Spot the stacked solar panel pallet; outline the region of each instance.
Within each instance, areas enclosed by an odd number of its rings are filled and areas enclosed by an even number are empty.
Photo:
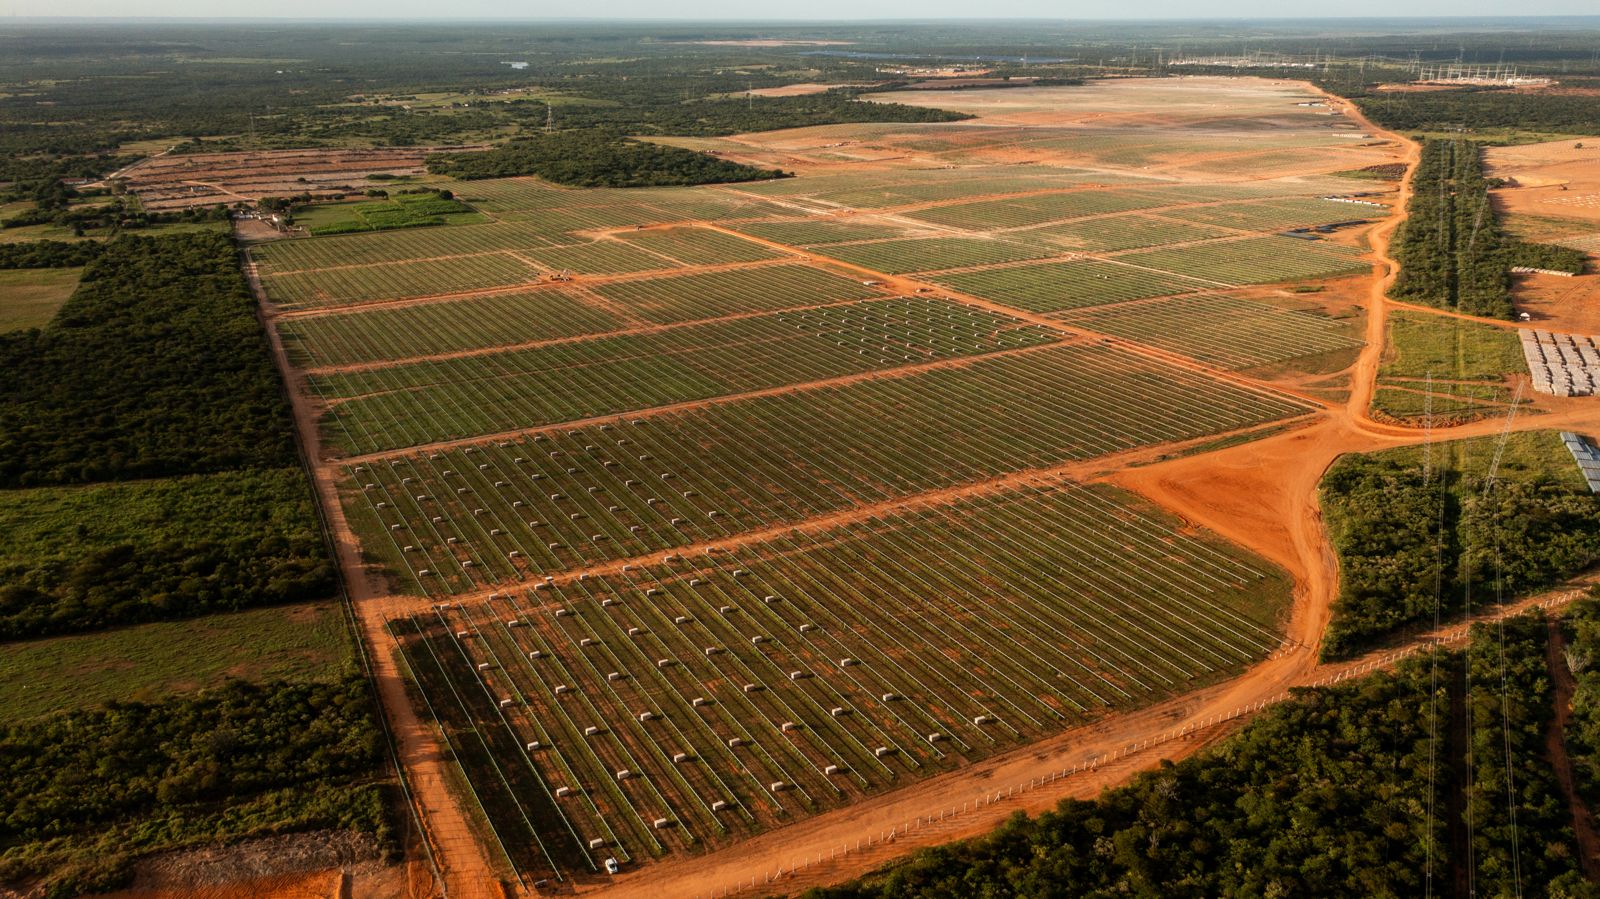
[[[1600,387],[1600,348],[1592,336],[1557,334],[1541,330],[1523,330],[1521,334],[1522,345],[1534,386],[1538,391],[1559,396],[1586,396],[1595,394]]]
[[[1600,494],[1600,451],[1593,443],[1583,436],[1569,432],[1562,432],[1560,436],[1564,444],[1574,457],[1592,492]]]

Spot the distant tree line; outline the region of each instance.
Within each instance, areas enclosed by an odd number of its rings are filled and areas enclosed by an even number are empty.
[[[62,897],[127,887],[139,855],[296,831],[343,828],[373,834],[393,849],[382,787],[371,783],[383,754],[368,687],[360,676],[351,675],[332,682],[311,684],[232,682],[222,688],[157,703],[117,703],[101,709],[60,714],[37,722],[0,726],[0,870],[0,883],[15,884],[37,879],[45,896]]]
[[[1494,132],[1542,132],[1555,134],[1592,135],[1600,133],[1600,104],[1593,95],[1533,92],[1504,87],[1468,87],[1459,89],[1395,93],[1362,90],[1354,99],[1362,112],[1387,129],[1408,132],[1449,132],[1462,130],[1494,136]]]
[[[1419,164],[1413,176],[1413,193],[1408,207],[1409,215],[1398,231],[1392,251],[1401,268],[1389,293],[1395,298],[1497,319],[1513,317],[1509,268],[1520,264],[1581,273],[1585,264],[1585,254],[1571,248],[1529,244],[1510,239],[1503,233],[1489,197],[1490,182],[1484,176],[1478,146],[1460,140],[1429,140],[1424,143]]]
[[[490,151],[433,155],[427,161],[428,171],[468,180],[528,175],[536,175],[556,183],[582,187],[635,187],[738,182],[783,177],[781,172],[744,165],[696,151],[633,140],[605,130],[555,132],[516,140]]]

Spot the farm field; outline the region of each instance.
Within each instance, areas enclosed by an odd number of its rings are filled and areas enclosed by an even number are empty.
[[[795,178],[685,188],[569,189],[522,177],[451,183],[489,223],[286,241],[252,247],[276,333],[297,373],[302,427],[313,421],[318,464],[381,595],[366,615],[412,683],[416,710],[460,767],[463,806],[482,809],[486,852],[525,887],[545,879],[597,884],[606,857],[629,866],[719,850],[788,822],[840,809],[1094,720],[1225,678],[1283,646],[1289,580],[1271,564],[1104,482],[1130,467],[1310,426],[1331,394],[1363,337],[1343,313],[1356,289],[1337,281],[1306,301],[1274,286],[1371,272],[1355,233],[1301,241],[1280,231],[1379,217],[1384,210],[1323,199],[1375,188],[1327,174],[1391,160],[1393,149],[1355,145],[1353,124],[1301,109],[1302,89],[1262,83],[1240,93],[1154,83],[1139,87],[964,92],[913,101],[970,104],[979,118],[956,124],[833,125],[745,135],[660,140],[797,172]],[[1170,127],[1152,125],[1158,107],[1181,98]]]
[[[1194,291],[1206,286],[1182,277],[1115,262],[1082,259],[939,274],[935,276],[936,282],[948,288],[1033,312],[1049,313],[1095,305]]]
[[[630,244],[652,253],[668,257],[689,266],[761,261],[781,257],[780,253],[762,245],[723,232],[702,228],[677,227],[669,229],[628,232],[622,232],[618,236]]]
[[[1083,190],[1013,199],[940,206],[927,210],[910,213],[909,217],[935,224],[975,230],[994,230],[1026,227],[1056,221],[1110,213],[1124,212],[1164,205],[1162,197],[1131,190],[1112,191],[1098,190]]]
[[[595,871],[600,860],[588,847],[628,860],[715,845],[991,754],[1113,709],[1231,670],[1275,647],[1284,583],[1276,572],[1205,535],[1180,533],[1174,520],[1115,491],[1067,484],[954,505],[916,508],[811,536],[796,534],[712,555],[676,556],[629,572],[445,607],[392,623],[411,666],[519,873],[529,880]],[[1149,566],[1139,570],[1111,561],[1132,556]]]
[[[1348,325],[1320,315],[1241,298],[1210,294],[1097,307],[1065,318],[1094,330],[1166,349],[1226,368],[1241,369],[1307,356],[1360,347],[1363,342]]]
[[[1231,231],[1146,215],[1102,216],[1086,221],[1041,226],[1010,233],[1013,238],[1035,241],[1045,240],[1067,249],[1094,252],[1124,250],[1210,239],[1229,236]]]
[[[356,364],[461,351],[511,344],[561,339],[624,329],[635,323],[574,290],[558,287],[543,287],[525,291],[492,294],[450,301],[280,319],[278,327],[293,362],[308,367]]]
[[[1250,231],[1260,231],[1315,226],[1364,220],[1383,216],[1387,211],[1377,207],[1336,202],[1322,199],[1282,199],[1241,203],[1191,207],[1164,211],[1166,216],[1196,223]]]
[[[851,264],[891,274],[949,269],[1016,261],[1058,255],[1060,250],[993,238],[931,237],[918,239],[894,240],[829,245],[818,249],[819,253]]]
[[[880,296],[880,290],[815,267],[796,264],[784,264],[757,268],[691,273],[676,277],[644,280],[615,281],[593,287],[594,294],[630,315],[650,323],[667,324],[748,313],[785,310]]]
[[[561,343],[533,348],[316,376],[311,387],[333,405],[334,437],[358,453],[579,419],[886,368],[1037,345],[1055,340],[1054,336],[1015,319],[929,297],[877,301]]]
[[[849,221],[803,220],[757,221],[738,225],[739,230],[760,238],[799,247],[810,247],[822,245],[900,237],[904,232],[903,228],[882,224],[873,224]]]
[[[513,286],[533,282],[541,272],[527,260],[508,253],[490,253],[459,259],[432,259],[359,265],[267,275],[262,280],[272,302],[287,309],[349,305],[378,300],[389,300]]]
[[[1122,352],[1094,346],[1061,346],[975,361],[967,365],[718,404],[693,410],[540,433],[528,438],[380,458],[354,466],[347,474],[358,489],[346,506],[363,521],[370,551],[385,553],[401,577],[430,593],[463,591],[705,541],[1030,468],[1047,467],[1145,445],[1221,433],[1301,414],[1307,407],[1285,397],[1235,388],[1183,370],[1163,368]]]
[[[1283,282],[1342,276],[1366,271],[1370,266],[1355,250],[1321,241],[1309,241],[1277,236],[1240,239],[1172,249],[1157,249],[1124,254],[1117,257],[1124,262],[1172,272],[1229,286]]]

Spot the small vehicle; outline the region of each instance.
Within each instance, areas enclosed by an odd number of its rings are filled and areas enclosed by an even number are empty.
[[[619,874],[620,870],[620,866],[617,860],[613,857],[609,857],[605,859],[604,865],[607,873],[611,875]]]

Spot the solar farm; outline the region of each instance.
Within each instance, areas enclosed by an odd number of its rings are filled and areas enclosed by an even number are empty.
[[[733,159],[782,152],[798,176],[760,183],[636,190],[559,188],[530,177],[451,183],[487,222],[266,242],[250,249],[250,264],[315,437],[315,465],[342,497],[338,521],[389,594],[366,615],[381,615],[421,716],[459,768],[460,797],[482,822],[489,853],[520,885],[557,889],[601,878],[607,857],[633,864],[706,851],[1014,750],[1082,724],[1233,676],[1282,646],[1290,579],[1272,564],[1105,480],[1122,467],[1307,419],[1317,401],[1266,374],[1361,347],[1361,332],[1321,290],[1372,270],[1358,223],[1388,214],[1380,202],[1347,202],[1372,184],[1330,174],[1388,160],[1394,149],[1304,104],[1307,88],[1253,81],[1205,98],[1225,108],[1160,127],[1049,120],[1062,88],[971,92],[912,101],[967,104],[979,118],[946,125],[828,126],[704,141]],[[1091,112],[1193,100],[1209,88],[1204,79],[1082,94]],[[839,161],[841,141],[880,151],[881,161]]]

